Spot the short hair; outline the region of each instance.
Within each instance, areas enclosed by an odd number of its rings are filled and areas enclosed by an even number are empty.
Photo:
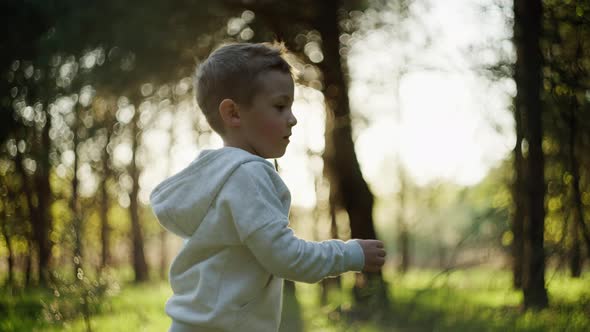
[[[196,100],[212,129],[222,135],[224,130],[218,109],[219,105],[224,99],[229,98],[242,105],[250,105],[254,97],[260,88],[261,83],[258,79],[259,75],[267,71],[276,70],[291,74],[291,67],[283,57],[288,52],[282,43],[233,43],[222,46],[213,52],[195,71],[194,84],[194,89]]]

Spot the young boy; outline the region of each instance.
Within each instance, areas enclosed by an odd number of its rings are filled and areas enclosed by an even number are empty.
[[[183,238],[185,243],[170,267],[170,282],[174,293],[167,303],[166,310],[172,321],[171,331],[277,331],[280,323],[283,279],[312,283],[349,271],[378,271],[384,263],[385,250],[379,240],[365,240],[309,242],[296,237],[289,226],[290,193],[271,163],[267,159],[283,157],[293,128],[297,122],[291,110],[294,94],[294,84],[289,66],[283,58],[284,48],[265,44],[231,44],[217,49],[199,68],[195,77],[195,89],[197,101],[211,127],[223,138],[224,148],[204,151],[189,166],[156,187],[150,197],[153,210],[162,226]]]

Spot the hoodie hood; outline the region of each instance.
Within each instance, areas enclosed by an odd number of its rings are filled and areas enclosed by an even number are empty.
[[[242,164],[251,161],[260,161],[270,164],[267,160],[241,149],[229,147],[225,147],[217,150],[204,150],[199,155],[188,167],[159,184],[152,192],[150,196],[150,201],[153,211],[161,225],[169,231],[183,238],[191,237],[202,222],[216,196],[232,173]]]

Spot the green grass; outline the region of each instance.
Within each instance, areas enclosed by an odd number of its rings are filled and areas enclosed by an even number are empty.
[[[124,331],[128,332],[143,331],[166,331],[170,324],[170,319],[165,315],[164,308],[165,302],[171,293],[169,286],[165,282],[139,285],[125,285],[120,292],[105,298],[100,307],[100,311],[91,317],[91,325],[92,331]],[[55,319],[55,317],[48,317],[48,307],[60,300],[53,294],[47,291],[35,290],[20,294],[13,295],[4,290],[0,295],[0,331],[86,331],[85,322],[79,314],[69,319]]]
[[[320,289],[317,285],[297,284],[296,300],[289,296],[285,298],[283,331],[321,331],[331,332],[342,331],[577,331],[590,331],[590,273],[586,273],[582,279],[572,279],[561,273],[547,273],[551,308],[538,312],[523,312],[521,308],[522,297],[521,293],[510,289],[510,273],[483,269],[458,271],[437,275],[437,271],[412,271],[404,275],[396,274],[386,274],[390,289],[391,308],[380,322],[351,320],[350,316],[353,300],[349,290],[353,282],[353,274],[347,274],[343,279],[344,292],[333,291],[329,295],[327,305],[321,305],[319,299]],[[98,310],[91,318],[92,331],[166,331],[170,322],[164,311],[165,302],[171,292],[167,283],[152,283],[137,286],[129,284],[122,285],[119,292],[111,292],[102,302]],[[75,313],[64,319],[48,319],[51,305],[56,303],[56,296],[48,291],[32,290],[18,293],[3,289],[0,293],[0,331],[85,331],[85,324],[80,315]],[[67,300],[75,303],[75,299]]]
[[[413,271],[405,275],[389,276],[392,281],[393,313],[390,323],[396,326],[428,331],[590,331],[590,274],[586,273],[582,279],[572,279],[562,273],[548,274],[548,289],[551,308],[536,312],[530,311],[522,312],[522,293],[511,289],[511,275],[506,272],[476,269],[459,271],[440,275],[432,281],[437,272],[421,271]]]
[[[106,301],[107,305],[103,312],[92,319],[92,325],[93,331],[142,331],[144,332],[167,331],[170,324],[170,320],[166,315],[164,311],[165,300],[170,296],[171,291],[166,283],[158,283],[156,284],[148,284],[137,286],[128,286],[123,289],[121,293]],[[85,325],[81,319],[76,320],[67,324],[64,328],[48,329],[45,331],[85,331]]]

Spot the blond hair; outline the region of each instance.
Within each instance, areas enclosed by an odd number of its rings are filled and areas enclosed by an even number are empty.
[[[249,106],[260,87],[261,83],[258,78],[262,73],[273,70],[277,70],[291,74],[291,67],[283,57],[287,51],[283,44],[273,43],[235,43],[222,46],[216,50],[196,69],[194,79],[194,90],[197,102],[212,129],[223,135],[224,130],[218,108],[222,100],[231,99],[239,104]]]

